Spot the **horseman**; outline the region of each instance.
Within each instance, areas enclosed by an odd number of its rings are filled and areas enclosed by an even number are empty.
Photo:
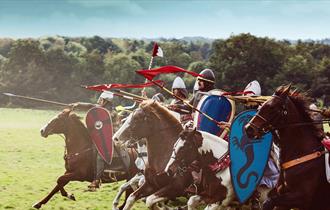
[[[112,111],[112,105],[113,93],[109,91],[104,91],[99,97],[97,103],[97,104],[81,102],[78,102],[70,104],[74,109],[78,109],[81,110],[86,111],[94,107],[99,106],[100,106],[109,110],[110,111]]]
[[[113,107],[112,105],[113,93],[108,91],[104,91],[99,97],[97,103],[97,104],[78,102],[71,104],[70,104],[74,110],[75,109],[82,110],[86,111],[94,107],[101,107],[106,108],[110,113],[114,113],[112,111]],[[107,164],[98,152],[95,145],[94,144],[93,151],[94,149],[94,154],[96,154],[96,158],[95,162],[94,171],[93,181],[91,183],[88,187],[89,192],[90,191],[96,191],[96,189],[100,187],[102,174]]]
[[[175,95],[185,100],[188,98],[188,92],[186,88],[186,86],[182,78],[178,76],[178,77],[175,78],[172,85],[172,91],[174,94]],[[175,98],[171,102],[171,104],[183,104],[183,102],[182,101]]]
[[[197,90],[194,95],[192,99],[188,102],[194,107],[197,107],[198,102],[200,101],[203,95],[208,94],[206,93],[216,88],[214,87],[215,83],[215,76],[212,70],[210,69],[205,69],[199,73],[203,76],[201,77],[197,77],[196,84],[197,82]],[[179,103],[174,103],[169,106],[170,109],[174,111],[178,112],[182,114],[192,113],[192,108],[182,103],[178,104]]]
[[[175,78],[172,85],[172,91],[174,95],[184,100],[187,100],[188,96],[188,92],[186,88],[186,86],[182,78],[178,76],[178,77]],[[177,112],[180,113],[180,120],[181,124],[185,124],[186,123],[190,120],[192,120],[192,117],[190,111],[186,110],[179,110],[179,108],[175,108],[177,109],[172,110]],[[172,100],[169,107],[170,107],[170,110],[173,104],[175,107],[176,105],[180,106],[184,105],[184,103],[183,101],[176,98]]]

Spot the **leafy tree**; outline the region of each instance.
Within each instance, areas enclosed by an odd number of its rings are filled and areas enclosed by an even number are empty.
[[[128,56],[122,53],[121,53],[114,56],[105,63],[105,65],[104,80],[108,82],[109,83],[132,83],[138,80],[141,81],[135,73],[136,70],[141,69],[141,67],[139,63]]]
[[[109,51],[116,52],[120,51],[120,50],[117,45],[116,45],[110,40],[106,41],[106,40],[98,36],[95,36],[91,38],[84,38],[81,40],[81,44],[85,46],[87,48],[88,52],[93,52],[91,51],[97,50],[102,54],[104,54],[108,52]]]
[[[264,90],[264,93],[269,93],[266,90],[273,89],[270,85],[272,79],[281,69],[285,60],[285,50],[281,45],[274,40],[266,38],[258,38],[249,34],[241,34],[237,36],[233,36],[226,40],[217,40],[214,44],[213,53],[210,59],[211,68],[215,70],[217,79],[217,85],[225,89],[234,90],[242,90],[251,80],[258,80],[261,84]]]

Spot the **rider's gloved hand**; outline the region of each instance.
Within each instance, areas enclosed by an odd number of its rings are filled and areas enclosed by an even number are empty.
[[[77,108],[79,105],[79,103],[75,102],[77,103],[71,103],[69,104],[69,108],[73,110]]]
[[[218,126],[221,128],[225,129],[225,128],[229,129],[231,125],[229,122],[220,121],[219,123],[218,121]]]

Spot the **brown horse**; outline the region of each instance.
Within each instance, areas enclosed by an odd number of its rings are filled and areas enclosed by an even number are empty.
[[[136,191],[131,194],[127,200],[127,203],[124,209],[126,210],[131,208],[136,200],[148,196],[146,203],[149,208],[154,208],[156,203],[168,199],[173,199],[184,194],[184,190],[192,181],[191,173],[186,173],[182,176],[172,178],[168,176],[163,172],[167,163],[170,158],[173,146],[182,130],[182,127],[179,121],[164,107],[154,101],[147,101],[139,105],[141,106],[131,114],[121,128],[113,138],[123,142],[129,141],[135,142],[145,138],[147,143],[148,161],[145,172],[145,183]]]
[[[64,156],[66,172],[57,179],[57,184],[54,188],[45,198],[33,205],[33,207],[38,209],[49,201],[54,194],[60,191],[62,196],[75,200],[75,198],[72,194],[70,195],[64,190],[64,186],[71,181],[87,181],[91,182],[93,178],[93,164],[95,161],[95,155],[93,151],[93,144],[87,129],[78,116],[68,109],[66,109],[56,116],[41,129],[41,136],[46,138],[50,135],[55,134],[64,134],[65,138],[65,156]],[[117,154],[117,161],[114,157],[110,166],[105,167],[111,171],[116,171],[116,177],[109,176],[103,176],[101,180],[105,183],[115,182],[126,179],[127,180],[131,178],[138,171],[134,162],[137,156],[133,150],[128,151],[119,151]],[[123,155],[129,157],[127,165],[124,164],[124,160],[120,159]],[[118,150],[120,149],[115,149],[115,155]],[[127,191],[128,195],[131,192]]]
[[[328,201],[330,194],[330,184],[326,181],[324,148],[321,143],[323,135],[313,122],[307,108],[307,98],[299,94],[290,91],[290,86],[282,86],[277,89],[272,98],[265,102],[256,114],[245,127],[247,135],[251,138],[258,138],[268,131],[272,132],[274,136],[277,136],[276,140],[280,148],[280,158],[281,168],[280,179],[276,188],[269,195],[269,197],[263,206],[263,209],[273,209],[274,207],[308,209],[314,209],[323,210],[330,209]]]

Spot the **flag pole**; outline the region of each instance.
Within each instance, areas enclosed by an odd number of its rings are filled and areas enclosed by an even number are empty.
[[[118,93],[120,93],[131,97],[135,98],[139,100],[145,100],[149,99],[147,98],[133,94],[122,90],[112,90]]]
[[[148,70],[151,70],[153,62],[154,56],[155,47],[156,47],[158,46],[156,42],[155,43],[153,49],[152,55],[151,58],[149,65]],[[141,96],[145,97],[146,99],[147,97],[145,91],[146,88],[144,87],[141,92]],[[148,81],[148,79],[145,79],[145,83],[149,82]]]
[[[152,55],[151,58],[148,69],[149,71],[152,67],[154,57]],[[146,78],[146,83],[148,81]]]
[[[144,100],[139,98],[134,98],[134,97],[121,94],[115,93],[113,93],[114,95],[120,97],[131,100],[135,102],[136,102],[140,103]]]

